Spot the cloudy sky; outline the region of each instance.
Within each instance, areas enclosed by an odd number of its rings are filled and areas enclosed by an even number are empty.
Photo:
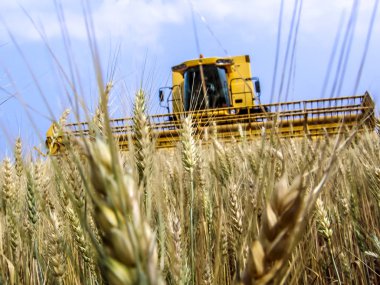
[[[68,0],[0,0],[0,104],[0,157],[11,153],[10,143],[20,134],[28,148],[40,144],[52,119],[59,117],[63,110],[70,107],[74,96],[73,85],[89,109],[93,111],[97,98],[97,85],[91,51],[92,44],[96,42],[103,80],[115,82],[111,98],[111,112],[117,116],[127,116],[130,111],[134,93],[141,84],[151,96],[150,113],[157,113],[166,111],[159,108],[156,98],[158,87],[170,85],[170,67],[196,57],[201,53],[207,56],[219,56],[249,54],[254,75],[260,77],[262,88],[262,102],[282,100],[299,100],[335,96],[343,96],[364,93],[367,89],[377,101],[380,95],[380,14],[377,8],[372,31],[370,25],[377,0],[283,0],[283,8],[280,38],[278,31],[280,16],[281,0],[94,0],[88,1]],[[358,69],[363,61],[364,65],[360,78]],[[362,55],[367,51],[364,62]],[[274,77],[275,65],[278,71]],[[355,89],[359,77],[359,84]]]

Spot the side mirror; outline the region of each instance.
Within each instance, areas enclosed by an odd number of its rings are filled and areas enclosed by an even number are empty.
[[[163,102],[164,100],[164,91],[163,90],[159,90],[159,98],[160,102]]]
[[[260,81],[258,80],[256,81],[255,82],[255,89],[257,93],[261,93]]]

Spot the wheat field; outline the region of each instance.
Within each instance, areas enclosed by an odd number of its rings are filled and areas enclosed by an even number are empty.
[[[195,133],[191,117],[182,118],[180,142],[172,149],[157,149],[147,110],[148,92],[141,89],[135,92],[133,111],[133,129],[129,139],[129,151],[121,152],[110,128],[109,100],[112,84],[102,84],[103,76],[90,15],[86,20],[89,45],[99,91],[98,109],[91,113],[79,94],[79,72],[74,68],[67,75],[41,31],[41,36],[61,75],[70,86],[69,99],[74,110],[82,106],[90,128],[85,136],[73,136],[68,133],[63,137],[64,149],[52,157],[44,151],[27,150],[29,143],[17,138],[13,143],[13,153],[0,161],[0,284],[119,285],[125,284],[152,285],[187,285],[202,284],[213,285],[316,284],[380,284],[380,145],[379,128],[358,133],[354,130],[341,136],[327,136],[316,139],[304,138],[280,139],[275,130],[252,140],[241,127],[240,135],[227,144],[210,124],[207,136]],[[338,93],[350,54],[350,31],[355,25],[348,24],[341,51],[334,47],[331,60],[341,57],[344,62],[341,70],[327,72],[325,82],[333,84],[331,97]],[[285,59],[295,51],[302,0],[293,16]],[[66,110],[55,124],[53,141],[60,140],[67,121],[75,122],[82,115]],[[281,87],[285,73],[289,73],[288,90],[295,68],[295,59],[291,56],[290,70],[284,59]],[[274,78],[281,72],[276,69],[281,49],[277,45]],[[63,41],[68,45],[70,38],[61,22]],[[370,35],[369,31],[360,69],[364,66]],[[67,49],[68,61],[75,67],[75,63]],[[110,66],[110,79],[117,68]]]
[[[136,92],[134,108],[133,147],[127,152],[120,152],[111,134],[107,106],[107,87],[100,97],[101,102],[90,126],[90,137],[68,137],[65,143],[66,149],[56,156],[43,156],[25,152],[21,139],[14,141],[14,154],[0,163],[0,284],[380,284],[380,138],[375,132],[354,133],[341,137],[326,137],[318,140],[300,139],[279,139],[275,135],[250,141],[242,129],[240,136],[232,143],[225,145],[211,129],[207,143],[201,142],[193,131],[191,118],[183,118],[180,143],[174,149],[156,150],[146,111],[145,94],[142,90]],[[63,128],[69,112],[65,112],[57,124],[59,131]]]

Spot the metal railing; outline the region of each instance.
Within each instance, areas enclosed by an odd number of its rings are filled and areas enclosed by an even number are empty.
[[[148,116],[152,132],[155,137],[158,147],[167,147],[174,146],[180,138],[180,131],[183,118],[191,116],[193,121],[194,131],[199,137],[203,137],[207,128],[214,128],[221,137],[229,139],[238,135],[238,125],[243,128],[248,137],[262,135],[263,129],[268,132],[276,128],[276,134],[283,137],[294,136],[318,136],[326,134],[334,134],[354,128],[362,129],[366,128],[373,129],[375,124],[374,111],[374,103],[369,94],[365,93],[365,95],[323,99],[309,100],[250,106],[242,108],[225,108],[156,115]],[[133,118],[110,119],[112,132],[123,148],[127,148],[127,137],[133,134]],[[89,135],[89,125],[86,121],[80,123],[66,124],[66,128],[70,133],[78,136],[83,135]]]

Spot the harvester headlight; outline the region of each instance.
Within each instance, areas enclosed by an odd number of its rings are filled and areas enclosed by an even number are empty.
[[[216,61],[216,65],[231,65],[233,64],[233,60],[231,59],[219,59],[217,60]]]

